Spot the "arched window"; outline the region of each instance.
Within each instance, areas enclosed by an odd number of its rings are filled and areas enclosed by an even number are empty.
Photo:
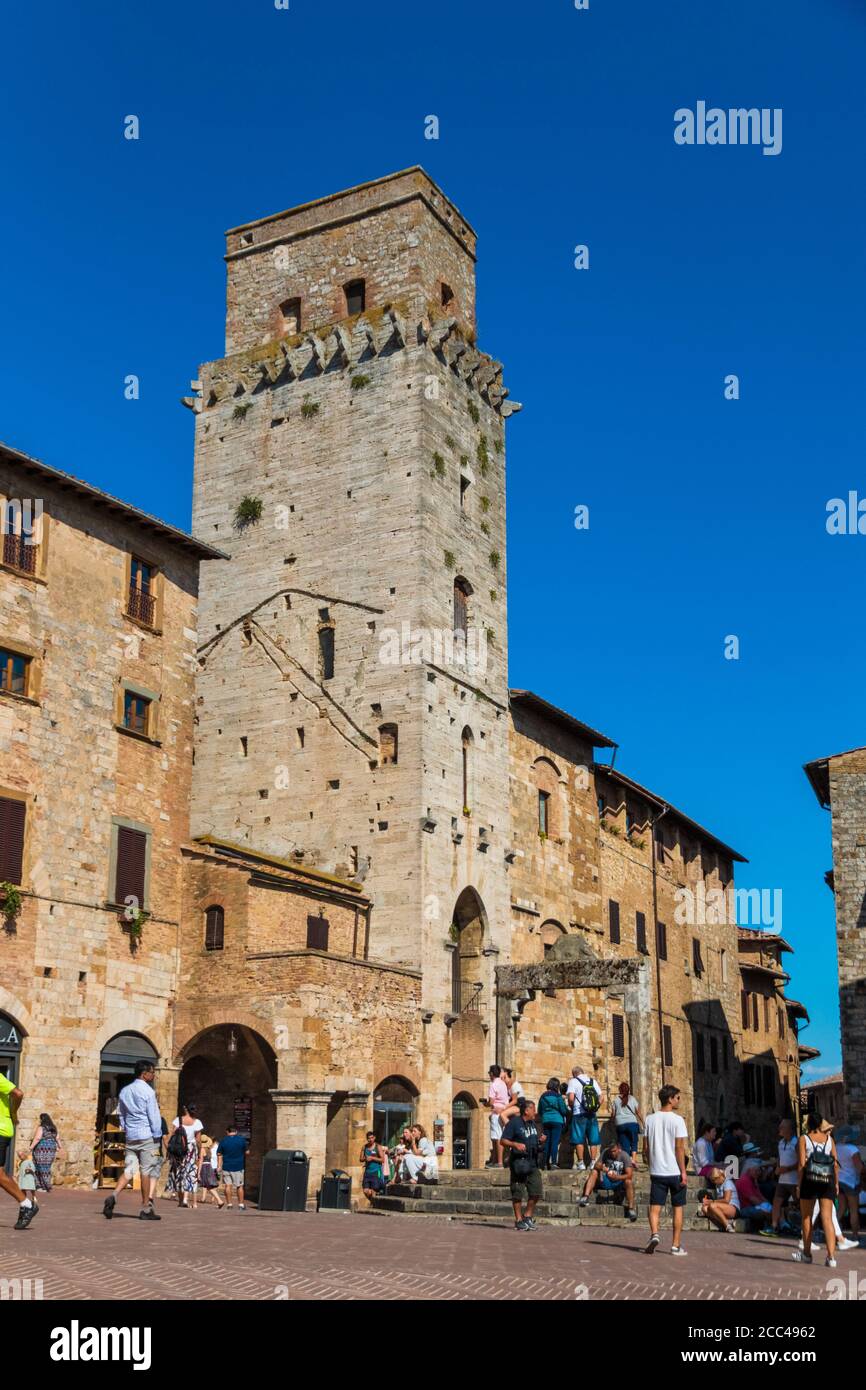
[[[224,909],[218,905],[212,905],[205,912],[205,950],[222,950],[224,946]]]
[[[398,760],[398,726],[393,723],[387,723],[379,727],[379,762],[381,766],[396,764]]]
[[[468,814],[471,808],[472,776],[472,751],[474,743],[474,735],[467,725],[462,732],[461,741],[463,814]]]
[[[546,758],[538,758],[533,765],[532,772],[537,798],[537,828],[539,836],[545,839],[560,833],[558,807],[559,798],[560,776],[559,770],[553,762]]]
[[[361,279],[356,279],[347,283],[344,287],[344,292],[346,303],[346,314],[351,315],[364,311],[366,302],[365,280]]]
[[[453,593],[453,631],[466,633],[468,624],[468,599],[472,592],[472,587],[464,577],[459,576],[454,580]]]

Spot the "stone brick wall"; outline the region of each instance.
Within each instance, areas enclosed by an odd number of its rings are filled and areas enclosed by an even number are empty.
[[[850,1120],[861,1125],[866,1124],[866,905],[866,750],[860,749],[831,759],[829,765],[830,798],[832,810],[833,879],[835,896],[843,1070]]]
[[[45,567],[38,579],[0,570],[0,643],[28,647],[38,668],[38,696],[34,701],[0,693],[0,786],[28,796],[23,907],[14,935],[5,935],[0,1007],[26,1034],[19,1079],[26,1094],[21,1113],[21,1137],[28,1139],[38,1113],[46,1109],[57,1121],[69,1158],[57,1167],[59,1181],[91,1182],[101,1048],[117,1033],[136,1030],[147,1037],[163,1058],[169,1053],[169,1000],[174,989],[180,901],[179,846],[187,836],[192,743],[197,558],[124,516],[44,480],[37,485],[45,507]],[[139,948],[133,952],[117,912],[109,909],[112,818],[118,816],[145,824],[151,830],[149,912]],[[158,564],[163,584],[161,632],[147,631],[125,615],[128,555],[131,551]],[[116,729],[118,687],[123,678],[160,695],[159,743],[136,739]],[[34,478],[5,458],[0,463],[0,496],[34,496]]]

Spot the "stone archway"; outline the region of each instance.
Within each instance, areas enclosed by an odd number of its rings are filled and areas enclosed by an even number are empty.
[[[497,1026],[497,1058],[505,1065],[512,1066],[515,1046],[515,1027],[525,1004],[539,993],[570,989],[599,989],[622,997],[624,1014],[629,1026],[630,1056],[629,1060],[632,1088],[638,1096],[649,1096],[652,1090],[653,1073],[652,1022],[649,965],[642,957],[598,957],[582,937],[570,933],[554,943],[542,962],[526,966],[506,965],[496,966]]]
[[[238,1023],[220,1023],[199,1033],[186,1044],[180,1059],[178,1104],[194,1104],[207,1134],[216,1139],[223,1137],[230,1122],[251,1139],[246,1171],[247,1187],[253,1196],[257,1191],[262,1158],[267,1151],[276,1146],[276,1120],[273,1093],[277,1085],[277,1059],[272,1047],[257,1031]]]

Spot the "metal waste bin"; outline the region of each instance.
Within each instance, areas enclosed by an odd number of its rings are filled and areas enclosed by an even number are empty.
[[[303,1151],[289,1150],[271,1150],[265,1155],[261,1169],[259,1206],[261,1210],[302,1212],[306,1209],[310,1164],[308,1156]]]
[[[323,1176],[317,1198],[317,1211],[322,1209],[351,1211],[351,1197],[352,1181],[350,1176],[342,1170],[334,1169],[330,1175]]]

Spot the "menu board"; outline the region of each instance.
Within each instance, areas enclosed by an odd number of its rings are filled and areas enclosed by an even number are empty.
[[[234,1100],[233,1117],[238,1133],[251,1140],[252,1134],[252,1099],[248,1096],[240,1096]]]

